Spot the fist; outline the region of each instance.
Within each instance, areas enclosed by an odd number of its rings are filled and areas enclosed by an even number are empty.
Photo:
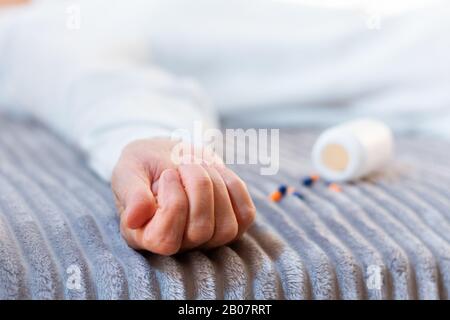
[[[239,238],[249,227],[255,219],[255,208],[245,184],[238,176],[219,161],[216,155],[203,153],[202,161],[182,161],[181,164],[173,161],[174,148],[179,146],[178,142],[167,139],[149,139],[135,141],[125,147],[114,169],[111,184],[120,218],[120,227],[122,235],[131,247],[164,255],[171,255],[181,251],[197,248],[209,249],[229,243]],[[183,154],[185,159],[193,159],[194,153],[188,153]]]

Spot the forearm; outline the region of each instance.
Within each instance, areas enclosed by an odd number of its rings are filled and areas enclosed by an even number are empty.
[[[199,121],[206,127],[216,127],[215,115],[211,112],[209,104],[195,88],[179,79],[167,79],[171,76],[161,74],[152,76],[153,71],[144,69],[137,73],[144,73],[139,75],[133,70],[122,70],[115,75],[107,72],[102,74],[103,80],[98,79],[98,75],[88,75],[89,80],[82,80],[78,81],[79,86],[74,86],[70,96],[78,97],[76,104],[70,106],[70,110],[76,113],[72,118],[71,136],[89,156],[90,166],[105,179],[109,180],[113,168],[124,146],[134,140],[153,137],[170,137],[175,130],[182,129],[190,131],[193,127],[195,121]]]
[[[0,53],[2,60],[0,79],[0,104],[13,111],[23,112],[34,115],[46,123],[68,140],[73,142],[86,152],[92,168],[105,179],[109,181],[112,169],[124,145],[136,139],[165,135],[170,135],[173,130],[181,128],[190,129],[194,121],[201,121],[207,126],[214,126],[215,119],[208,104],[201,91],[190,81],[177,78],[136,58],[136,52],[142,49],[140,45],[130,50],[125,41],[121,49],[117,43],[102,42],[98,44],[89,37],[89,29],[81,34],[70,32],[59,18],[49,13],[44,14],[29,12],[10,25],[10,34],[0,39]]]

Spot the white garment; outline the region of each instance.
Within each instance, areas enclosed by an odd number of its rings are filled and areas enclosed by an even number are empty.
[[[33,114],[45,121],[67,139],[76,143],[87,153],[91,167],[107,181],[123,147],[134,139],[166,135],[179,128],[190,129],[196,119],[210,127],[217,125],[216,109],[227,124],[265,126],[331,124],[358,116],[377,116],[398,129],[433,131],[450,138],[450,36],[449,7],[447,3],[384,18],[380,22],[380,30],[369,30],[363,13],[354,10],[322,9],[268,0],[133,0],[127,1],[82,0],[78,1],[46,1],[0,13],[0,107]],[[76,14],[79,9],[79,28]]]
[[[15,112],[31,113],[44,121],[69,141],[75,142],[87,153],[89,162],[94,171],[108,181],[124,146],[133,140],[158,136],[170,136],[175,129],[191,129],[193,121],[201,121],[207,127],[217,127],[216,119],[206,97],[193,81],[180,77],[175,77],[141,58],[147,54],[147,41],[142,40],[132,25],[122,29],[117,27],[118,17],[124,18],[128,11],[114,11],[111,15],[101,16],[105,1],[88,1],[77,4],[83,9],[83,25],[78,31],[67,27],[67,4],[54,2],[36,3],[28,7],[18,8],[4,12],[0,19],[0,106]]]

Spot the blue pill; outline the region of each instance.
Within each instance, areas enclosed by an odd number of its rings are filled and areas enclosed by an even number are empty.
[[[278,191],[284,196],[286,194],[287,190],[287,186],[285,185],[281,185],[280,187],[279,185]]]
[[[312,185],[314,181],[311,177],[306,177],[308,178],[304,178],[302,182],[303,185],[308,187]]]

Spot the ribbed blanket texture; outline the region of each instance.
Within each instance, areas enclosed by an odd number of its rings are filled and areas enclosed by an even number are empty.
[[[247,183],[257,208],[257,221],[241,241],[210,251],[195,251],[167,257],[131,250],[119,234],[118,220],[109,186],[90,172],[80,152],[63,142],[36,121],[0,117],[0,298],[5,299],[446,299],[450,297],[450,143],[417,136],[396,137],[396,159],[382,172],[358,183],[343,184],[341,193],[331,191],[320,181],[311,188],[300,186],[299,179],[313,172],[308,158],[311,146],[317,136],[317,131],[280,130],[280,172],[273,176],[261,176],[256,165],[239,165],[232,167]],[[281,184],[295,186],[304,196],[303,200],[288,195],[279,203],[270,202],[267,196]]]

